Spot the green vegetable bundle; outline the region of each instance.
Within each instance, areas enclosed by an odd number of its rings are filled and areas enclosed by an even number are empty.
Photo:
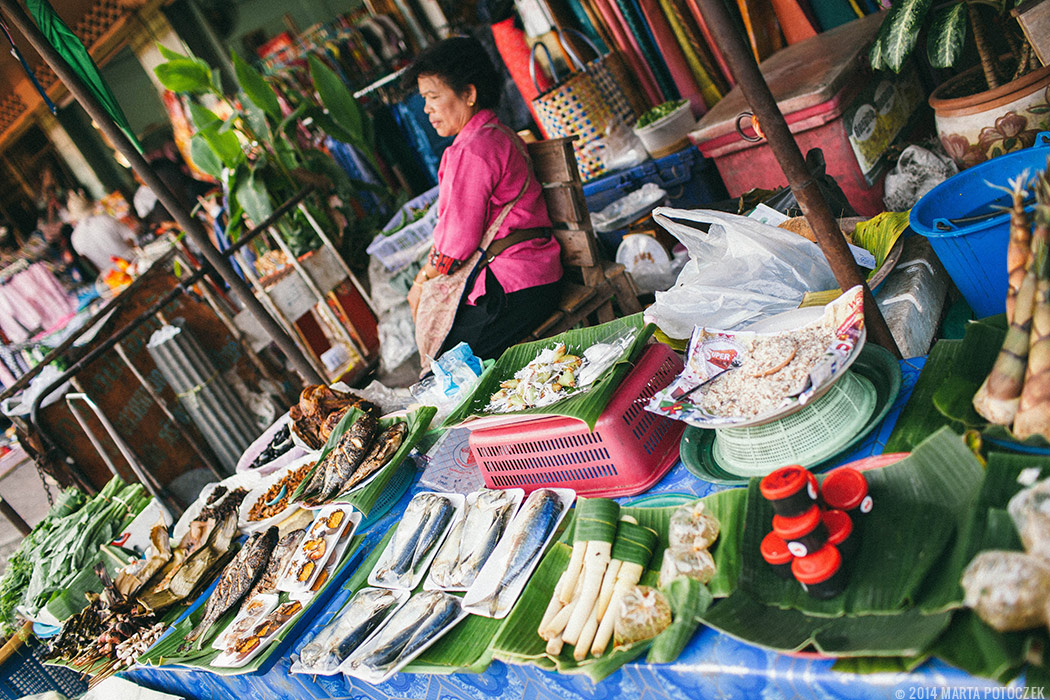
[[[89,500],[73,488],[64,492],[46,516],[23,541],[22,546],[9,558],[7,571],[0,581],[0,625],[7,631],[15,625],[15,609],[22,604],[33,615],[98,557],[100,545],[109,544],[146,506],[151,498],[140,484],[129,485],[115,476],[98,494]]]

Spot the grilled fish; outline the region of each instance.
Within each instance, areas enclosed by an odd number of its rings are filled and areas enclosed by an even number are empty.
[[[548,537],[553,531],[564,506],[556,493],[548,489],[539,489],[529,496],[517,518],[513,521],[508,532],[510,543],[503,569],[499,574],[498,582],[494,591],[474,605],[483,608],[488,607],[491,615],[497,615],[504,592],[541,553],[542,548]]]
[[[454,507],[449,499],[430,493],[421,493],[411,500],[388,546],[388,554],[384,554],[385,566],[377,571],[376,579],[388,585],[401,585],[404,579],[426,555],[434,545],[454,513]]]
[[[448,626],[460,613],[461,607],[459,597],[438,591],[420,593],[412,598],[390,618],[370,652],[350,663],[355,668],[364,667],[380,673],[388,671],[402,659],[408,657]]]
[[[263,533],[256,533],[251,536],[233,560],[223,569],[216,587],[206,603],[204,616],[199,624],[186,638],[186,644],[197,641],[196,649],[200,649],[208,631],[218,619],[240,601],[254,585],[265,570],[278,539],[277,527],[270,527]]]
[[[385,465],[401,446],[408,431],[407,423],[403,422],[398,422],[384,430],[377,436],[369,453],[355,470],[342,488],[346,490],[352,488],[366,479]]]
[[[371,588],[366,588],[358,592],[334,622],[327,627],[315,640],[303,647],[300,653],[300,662],[309,669],[328,670],[333,669],[352,653],[369,634],[376,629],[398,603],[398,596],[393,591]]]
[[[359,417],[341,438],[326,461],[326,468],[321,492],[314,501],[318,503],[326,501],[337,494],[365,458],[379,422],[372,413],[366,413]]]
[[[288,533],[278,541],[269,558],[265,571],[245,599],[250,600],[259,595],[277,593],[277,584],[282,574],[293,556],[306,529],[299,529]]]

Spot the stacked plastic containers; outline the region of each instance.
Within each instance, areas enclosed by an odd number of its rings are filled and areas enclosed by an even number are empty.
[[[781,578],[797,580],[810,595],[819,599],[829,599],[839,594],[846,585],[850,563],[859,545],[859,536],[855,527],[857,520],[872,509],[873,501],[868,492],[866,479],[860,471],[845,467],[831,472],[820,486],[813,474],[801,466],[794,465],[781,468],[764,477],[760,485],[761,494],[773,507],[772,529],[761,542],[761,555]]]

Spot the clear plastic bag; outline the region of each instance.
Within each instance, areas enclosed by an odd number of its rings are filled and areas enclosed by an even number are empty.
[[[1008,503],[1008,512],[1015,525],[1024,547],[1028,553],[1050,563],[1050,478],[1039,482],[1017,493]]]
[[[1050,597],[1050,565],[1031,555],[1014,551],[987,550],[978,554],[969,564],[963,574],[961,584],[964,590],[964,604],[975,611],[984,622],[1001,632],[1030,629],[1045,624],[1047,602]]]
[[[747,321],[796,308],[806,292],[836,288],[838,284],[822,252],[816,244],[788,231],[741,216],[712,210],[681,210],[660,207],[653,212],[654,220],[684,244],[691,258],[679,275],[675,286],[664,292],[656,292],[656,303],[646,311],[646,320],[652,320],[671,338],[688,338],[696,325],[732,329]]]
[[[611,203],[600,211],[592,214],[591,221],[595,229],[600,232],[608,232],[625,227],[633,221],[646,214],[667,196],[667,192],[654,183],[648,183]]]

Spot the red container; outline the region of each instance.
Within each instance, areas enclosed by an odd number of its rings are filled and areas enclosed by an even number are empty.
[[[841,555],[833,545],[827,545],[810,555],[794,559],[792,563],[792,572],[795,577],[811,597],[824,600],[835,597],[845,588],[846,578]]]
[[[804,557],[816,552],[825,545],[828,539],[828,532],[822,518],[822,513],[818,505],[814,505],[802,515],[790,518],[774,515],[772,520],[773,532],[787,543],[788,550],[796,557]]]
[[[574,489],[578,494],[613,497],[639,494],[654,485],[677,462],[684,423],[646,411],[644,406],[652,395],[669,384],[683,368],[682,360],[667,345],[655,343],[646,347],[634,368],[625,378],[598,420],[593,433],[582,421],[564,417],[555,417],[472,431],[469,440],[470,448],[488,488],[523,488],[527,493],[542,487],[565,487]]]
[[[791,567],[794,557],[787,547],[787,543],[773,532],[769,532],[764,538],[760,546],[760,552],[763,558],[780,578],[790,580],[793,576]]]
[[[827,475],[821,484],[821,497],[828,508],[844,511],[853,518],[858,518],[870,512],[873,507],[873,500],[868,491],[867,481],[862,472],[847,466],[838,468]]]
[[[806,512],[816,503],[818,495],[818,484],[814,475],[799,465],[792,465],[778,469],[764,477],[760,484],[760,490],[763,497],[771,503],[776,514],[787,518],[796,517]]]
[[[926,99],[913,69],[894,77],[872,76],[866,55],[883,17],[876,13],[787,47],[763,62],[760,68],[803,154],[813,147],[822,148],[828,172],[839,184],[854,209],[861,215],[872,216],[884,210],[883,189],[887,150],[894,142],[908,131],[909,123]],[[736,197],[753,188],[771,189],[788,184],[768,143],[757,136],[749,121],[750,107],[738,85],[700,120],[690,138],[706,158],[713,158],[731,197]]]

